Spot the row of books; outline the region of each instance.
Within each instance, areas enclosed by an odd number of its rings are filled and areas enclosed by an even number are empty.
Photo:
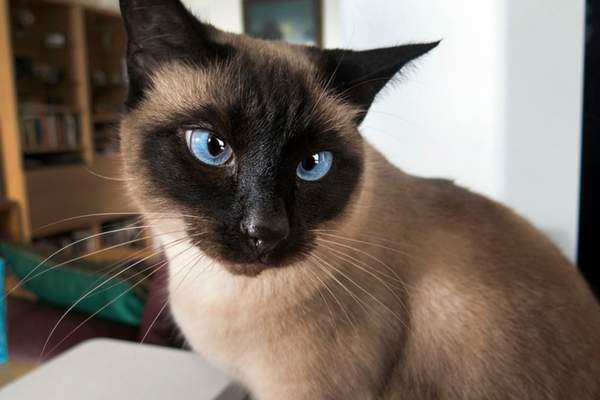
[[[135,219],[128,218],[109,222],[102,224],[102,231],[106,233],[102,237],[102,245],[105,247],[113,246],[125,243],[129,243],[131,247],[144,247],[144,232],[143,228],[136,228],[144,224]]]
[[[73,257],[77,257],[94,252],[99,251],[98,242],[93,239],[99,236],[89,229],[79,229],[72,231],[63,233],[34,240],[34,247],[47,252],[54,252],[62,248],[61,255],[68,258]],[[123,219],[102,224],[101,246],[103,248],[111,247],[116,248],[120,245],[127,246],[133,249],[143,249],[145,246],[145,238],[143,228],[136,228],[141,225],[136,219]]]
[[[44,152],[76,150],[80,146],[79,123],[77,113],[69,112],[59,108],[47,108],[42,110],[34,107],[22,107],[21,112],[21,130],[23,151],[26,153],[31,152]]]
[[[94,240],[85,240],[94,234],[90,229],[81,229],[70,232],[34,240],[33,244],[35,248],[49,252],[54,252],[62,248],[61,255],[68,258],[72,257],[76,257],[93,252],[96,249]]]

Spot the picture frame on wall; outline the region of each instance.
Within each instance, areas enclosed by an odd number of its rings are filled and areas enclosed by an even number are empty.
[[[263,39],[274,40],[282,40],[296,44],[322,46],[322,0],[243,0],[244,32],[251,36]]]

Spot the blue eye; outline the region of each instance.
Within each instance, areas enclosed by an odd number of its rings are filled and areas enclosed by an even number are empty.
[[[233,152],[230,146],[225,142],[206,130],[198,129],[191,129],[186,131],[186,142],[189,149],[196,158],[207,165],[216,166],[220,166],[225,164],[231,159]]]
[[[328,151],[324,151],[307,156],[298,166],[297,171],[297,176],[303,180],[308,181],[317,181],[323,178],[330,171],[333,161],[333,154]]]

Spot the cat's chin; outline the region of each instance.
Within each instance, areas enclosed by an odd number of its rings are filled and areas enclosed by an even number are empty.
[[[290,266],[298,261],[297,257],[290,257],[283,260],[268,259],[242,262],[238,261],[220,260],[220,264],[230,273],[237,276],[256,277],[265,271],[277,269],[283,269]]]
[[[278,268],[278,266],[261,263],[257,262],[258,263],[242,263],[244,264],[236,263],[224,263],[223,265],[226,270],[232,274],[238,276],[257,277],[263,272],[268,269],[274,268]]]

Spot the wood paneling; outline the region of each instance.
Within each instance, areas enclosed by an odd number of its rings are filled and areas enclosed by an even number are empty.
[[[88,43],[86,35],[86,14],[94,13],[103,18],[112,19],[114,24],[120,24],[120,17],[117,13],[100,9],[92,5],[82,5],[79,1],[59,0],[36,0],[29,3],[33,8],[45,10],[45,19],[39,20],[42,25],[49,18],[56,24],[55,19],[64,20],[64,25],[57,24],[66,31],[68,45],[62,53],[53,50],[53,55],[60,56],[67,67],[69,85],[65,89],[74,112],[79,114],[81,129],[81,148],[76,150],[81,154],[85,164],[45,167],[28,171],[24,170],[18,115],[19,98],[16,86],[14,68],[14,50],[11,35],[10,0],[0,0],[0,146],[7,197],[18,205],[19,232],[27,242],[33,237],[65,232],[71,229],[88,228],[98,231],[101,222],[119,217],[101,216],[85,219],[76,219],[59,224],[53,224],[60,220],[86,214],[133,211],[123,189],[122,182],[100,178],[92,173],[112,177],[119,176],[119,158],[115,156],[102,156],[95,154],[92,116],[93,110],[88,47],[97,43]],[[26,51],[43,51],[25,43],[21,43]],[[55,225],[39,230],[43,225]]]
[[[17,104],[13,64],[8,0],[0,0],[0,132],[2,157],[3,163],[5,189],[8,199],[17,203],[23,224],[22,233],[25,240],[29,240],[30,234],[28,212],[28,203],[26,194],[23,170],[19,130]]]
[[[27,189],[30,201],[30,214],[33,231],[33,235],[37,237],[89,226],[107,220],[118,218],[109,216],[98,216],[82,219],[76,219],[41,229],[44,225],[56,223],[61,220],[89,214],[108,213],[123,213],[136,212],[126,194],[123,182],[99,177],[99,175],[118,179],[120,171],[120,158],[116,156],[95,157],[94,164],[90,167],[83,165],[62,166],[31,171],[26,173]]]
[[[91,115],[92,111],[92,107],[90,98],[91,94],[90,83],[88,71],[88,55],[85,28],[85,16],[83,6],[76,5],[71,8],[70,12],[71,32],[74,51],[73,58],[73,69],[76,81],[78,82],[76,94],[77,102],[80,113],[80,125],[81,143],[83,151],[83,158],[89,166],[93,162],[94,152],[92,125]]]

